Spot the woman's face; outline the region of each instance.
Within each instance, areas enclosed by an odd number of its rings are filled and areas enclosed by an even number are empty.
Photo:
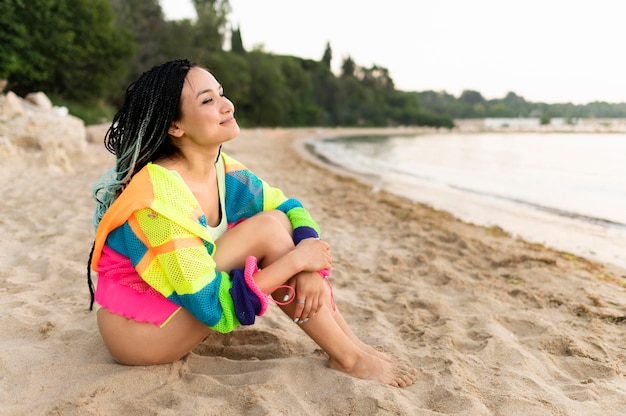
[[[224,96],[223,89],[212,74],[201,68],[195,67],[190,69],[186,77],[181,94],[181,119],[173,122],[169,130],[170,135],[176,138],[179,146],[183,150],[189,146],[207,148],[211,149],[220,145],[224,142],[231,140],[239,134],[240,129],[234,117],[234,107],[231,101]]]

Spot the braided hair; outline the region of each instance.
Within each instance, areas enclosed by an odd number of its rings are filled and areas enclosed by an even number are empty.
[[[97,228],[104,214],[129,183],[133,176],[151,161],[179,153],[179,149],[173,144],[168,134],[168,130],[172,122],[181,119],[181,93],[186,76],[190,69],[198,65],[184,59],[168,61],[145,72],[126,89],[124,104],[114,117],[111,125],[105,136],[104,143],[106,149],[116,156],[115,166],[107,171],[98,182],[93,185],[92,194],[96,204],[93,220],[94,228]],[[91,277],[91,261],[93,256],[94,246],[92,247],[87,268],[88,284],[91,296],[90,310],[93,306],[95,293]]]

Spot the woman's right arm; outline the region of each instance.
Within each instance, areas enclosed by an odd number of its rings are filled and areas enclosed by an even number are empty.
[[[316,239],[307,239],[300,242],[295,248],[273,263],[268,266],[261,269],[254,275],[254,279],[260,289],[267,294],[271,293],[277,286],[285,284],[287,281],[300,272],[314,272],[325,269],[330,270],[332,262],[329,245],[324,241]]]

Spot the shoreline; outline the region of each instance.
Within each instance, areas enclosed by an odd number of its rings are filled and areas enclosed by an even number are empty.
[[[239,137],[225,145],[223,150],[289,196],[300,199],[320,225],[323,238],[331,244],[333,257],[332,279],[337,305],[356,334],[367,343],[412,364],[418,371],[417,383],[402,390],[351,377],[327,367],[325,354],[273,304],[254,326],[239,328],[228,335],[213,333],[185,358],[169,365],[132,367],[116,364],[105,350],[88,303],[85,269],[93,237],[91,185],[113,161],[97,138],[81,153],[67,156],[73,170],[61,170],[32,148],[4,160],[0,170],[1,209],[0,230],[8,238],[0,239],[0,290],[2,306],[0,344],[0,411],[3,415],[42,414],[98,415],[191,414],[202,413],[311,415],[328,414],[399,415],[436,414],[489,416],[495,414],[620,414],[626,406],[626,289],[625,276],[606,269],[603,265],[514,238],[496,227],[480,227],[461,221],[450,214],[385,192],[371,193],[371,187],[345,174],[321,167],[299,154],[298,141],[312,134],[338,133],[313,129],[244,129]],[[340,134],[359,134],[359,129],[342,129]]]
[[[626,234],[623,227],[611,227],[591,221],[585,221],[577,216],[562,215],[554,210],[543,209],[515,201],[504,200],[491,196],[478,195],[449,187],[443,187],[424,180],[386,173],[384,177],[377,177],[345,169],[314,150],[311,141],[353,135],[351,131],[345,132],[334,130],[330,133],[316,130],[310,137],[304,137],[297,140],[295,145],[300,157],[340,175],[351,177],[371,187],[372,192],[383,190],[410,201],[431,206],[436,209],[449,213],[463,221],[483,227],[499,227],[516,237],[531,243],[539,243],[558,251],[568,252],[606,265],[619,273],[626,275],[626,256],[620,247],[626,247]],[[406,131],[406,129],[386,130],[374,129],[370,131],[360,129],[357,135],[433,135],[450,133],[425,132],[419,129]],[[457,134],[472,134],[471,131]],[[500,129],[503,134],[510,131]]]

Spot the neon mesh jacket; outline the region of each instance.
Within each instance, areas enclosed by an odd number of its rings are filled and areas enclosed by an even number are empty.
[[[133,177],[129,184],[104,215],[96,231],[95,246],[91,266],[98,274],[98,287],[95,298],[104,308],[111,304],[125,304],[123,310],[134,309],[140,294],[151,293],[155,296],[142,296],[140,302],[155,302],[151,310],[159,309],[166,315],[152,322],[162,327],[182,306],[212,329],[223,333],[231,331],[240,324],[247,325],[253,324],[256,316],[261,316],[267,307],[268,297],[259,290],[251,276],[257,271],[256,259],[249,257],[243,270],[218,271],[212,256],[215,251],[215,245],[206,227],[206,219],[195,197],[177,172],[149,163]],[[270,186],[240,163],[222,152],[225,172],[225,211],[229,228],[262,211],[277,210],[284,212],[292,223],[295,244],[306,238],[319,237],[319,227],[297,199],[287,198],[280,189]],[[144,315],[150,311],[150,305],[142,305]],[[142,321],[151,321],[150,317],[139,318],[127,316]],[[164,302],[172,307],[159,308]]]

